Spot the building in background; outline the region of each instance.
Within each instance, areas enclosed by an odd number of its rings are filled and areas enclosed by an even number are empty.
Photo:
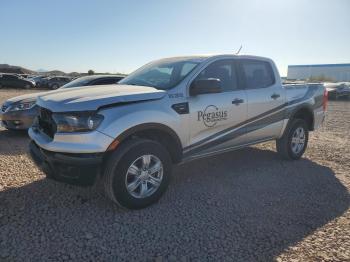
[[[328,64],[306,65],[288,65],[288,71],[287,78],[294,80],[316,80],[323,81],[346,82],[350,82],[350,63],[348,64]]]

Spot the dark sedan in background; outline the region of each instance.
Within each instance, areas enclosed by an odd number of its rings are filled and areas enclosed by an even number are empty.
[[[337,83],[324,83],[324,87],[325,86],[328,93],[329,100],[330,99],[334,99],[336,100],[340,98],[350,98],[350,82],[341,82]]]
[[[70,77],[60,76],[55,76],[51,77],[48,77],[46,80],[46,87],[50,89],[55,90],[64,85],[70,82],[71,80],[71,78]]]
[[[27,78],[29,79],[28,80],[34,81],[37,88],[41,88],[46,86],[47,82],[47,76],[32,76]]]
[[[38,96],[48,92],[40,92],[42,93],[37,93],[19,96],[9,99],[4,103],[0,109],[0,121],[3,127],[12,130],[23,130],[27,129],[31,126],[34,119],[38,113],[38,108],[35,103]],[[121,75],[92,75],[78,78],[59,88],[60,89],[97,85],[104,85],[115,84],[125,77]],[[50,92],[55,92],[53,91],[47,91]]]
[[[0,88],[4,87],[19,88],[23,88],[27,89],[35,87],[35,82],[31,80],[28,79],[24,79],[24,78],[18,75],[14,74],[0,74]]]

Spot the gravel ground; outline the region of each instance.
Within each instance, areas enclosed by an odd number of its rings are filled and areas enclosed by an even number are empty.
[[[302,160],[293,162],[281,160],[275,152],[274,143],[268,143],[175,167],[173,180],[167,192],[157,205],[138,211],[124,211],[115,206],[101,194],[99,187],[81,188],[63,184],[45,179],[26,154],[28,139],[25,132],[9,132],[0,128],[0,261],[196,261],[350,261],[350,118],[350,102],[330,102],[327,120],[323,128],[311,134],[308,150]],[[0,90],[0,104],[7,98],[29,91]]]

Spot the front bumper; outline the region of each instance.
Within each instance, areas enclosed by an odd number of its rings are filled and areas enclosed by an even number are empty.
[[[33,141],[31,141],[29,147],[30,155],[36,164],[48,177],[58,181],[70,184],[85,186],[93,185],[97,175],[99,174],[103,159],[103,153],[91,153],[79,154],[59,153],[48,151],[40,147]]]
[[[56,133],[53,138],[48,136],[34,126],[35,127],[30,128],[28,132],[29,136],[37,145],[46,150],[54,152],[71,153],[81,154],[84,153],[104,153],[112,142],[114,141],[114,139],[96,130],[91,132],[81,133]]]
[[[0,112],[0,120],[3,126],[8,129],[25,130],[31,127],[32,124],[35,118],[38,114],[38,110],[36,106],[33,108],[28,110],[18,111]]]

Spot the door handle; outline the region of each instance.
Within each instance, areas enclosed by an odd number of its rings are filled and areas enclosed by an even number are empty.
[[[244,103],[244,100],[243,99],[235,98],[232,102],[232,104],[235,104],[237,106],[242,103]]]
[[[271,98],[275,100],[280,97],[280,94],[275,93],[271,95]]]

